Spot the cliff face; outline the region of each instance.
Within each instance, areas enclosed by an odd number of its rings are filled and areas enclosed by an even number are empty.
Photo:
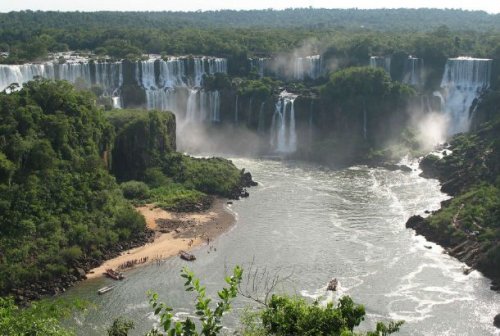
[[[119,110],[108,113],[108,118],[115,128],[116,136],[112,152],[111,167],[111,171],[119,181],[128,180],[136,180],[144,177],[140,175],[148,168],[158,165],[163,156],[176,150],[176,126],[175,115],[170,112],[164,112],[152,111],[148,112],[140,110]]]

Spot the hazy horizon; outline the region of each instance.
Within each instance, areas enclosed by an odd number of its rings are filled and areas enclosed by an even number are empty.
[[[465,4],[459,4],[455,1],[449,0],[442,0],[437,6],[435,1],[429,0],[420,0],[412,1],[411,5],[403,4],[397,0],[382,0],[375,3],[367,0],[347,1],[336,1],[333,6],[331,1],[323,0],[306,1],[302,0],[281,0],[273,1],[273,7],[269,6],[269,1],[257,0],[247,3],[224,0],[203,1],[195,0],[182,2],[154,0],[134,1],[125,2],[114,0],[105,1],[95,0],[80,1],[76,3],[59,0],[47,0],[42,2],[38,0],[19,1],[0,4],[0,12],[5,12],[26,10],[57,11],[83,11],[87,12],[100,11],[181,11],[190,12],[194,11],[229,10],[253,10],[272,9],[279,10],[291,8],[299,8],[350,9],[354,8],[363,9],[388,9],[409,8],[456,9],[480,11],[485,11],[492,14],[500,13],[500,3],[487,0],[478,0]]]

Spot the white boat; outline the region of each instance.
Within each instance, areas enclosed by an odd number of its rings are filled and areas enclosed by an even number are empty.
[[[116,287],[117,286],[107,286],[103,287],[98,290],[98,294],[101,295],[110,291]]]

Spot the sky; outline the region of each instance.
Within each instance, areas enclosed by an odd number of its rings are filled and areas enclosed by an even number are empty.
[[[16,11],[29,9],[34,10],[87,11],[109,10],[120,11],[164,11],[185,11],[231,9],[263,9],[272,8],[276,9],[305,7],[326,8],[399,8],[403,7],[410,8],[419,8],[423,7],[434,8],[457,8],[471,10],[482,10],[492,13],[500,13],[500,0],[477,0],[471,1],[441,0],[353,0],[255,0],[248,1],[208,0],[124,0],[19,0],[0,0],[0,12]]]

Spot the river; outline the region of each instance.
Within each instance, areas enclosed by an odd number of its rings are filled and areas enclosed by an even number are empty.
[[[405,222],[412,214],[424,214],[424,210],[436,210],[447,195],[440,193],[438,181],[420,178],[417,172],[391,172],[386,170],[363,167],[335,170],[312,164],[239,158],[234,160],[236,165],[250,171],[260,186],[250,189],[250,198],[235,202],[230,207],[237,217],[237,222],[233,229],[214,241],[215,252],[205,246],[194,251],[198,260],[188,265],[207,286],[208,293],[214,294],[223,284],[224,275],[235,265],[241,265],[248,270],[251,264],[272,274],[291,277],[277,290],[322,301],[335,300],[342,295],[350,295],[355,301],[365,305],[367,317],[359,329],[373,328],[377,320],[406,320],[398,335],[500,335],[492,323],[494,315],[500,311],[500,294],[489,290],[489,281],[476,271],[467,276],[463,274],[463,264],[443,253],[443,249],[405,228]],[[148,305],[146,291],[154,288],[163,300],[174,307],[178,317],[192,313],[193,295],[182,290],[183,282],[179,275],[185,263],[176,256],[161,263],[138,268],[127,273],[127,279],[106,295],[97,296],[96,289],[112,282],[106,278],[83,282],[67,292],[65,296],[87,299],[95,305],[89,312],[75,316],[71,323],[79,335],[102,335],[115,317],[124,316],[133,319],[137,325],[131,335],[143,335],[156,321]],[[238,315],[251,301],[239,298],[226,320],[230,328],[237,328]],[[341,284],[336,295],[326,294],[326,283],[335,276]]]

